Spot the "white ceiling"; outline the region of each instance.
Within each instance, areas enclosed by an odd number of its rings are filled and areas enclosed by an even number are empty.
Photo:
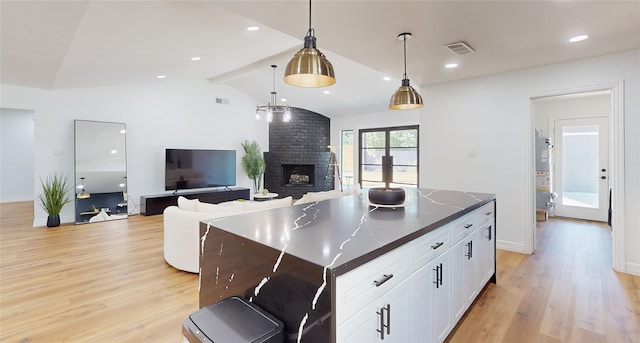
[[[403,70],[402,43],[396,36],[402,32],[413,32],[413,38],[407,42],[407,73],[413,86],[422,86],[640,48],[640,1],[337,1],[315,0],[312,5],[312,25],[316,33],[318,47],[335,66],[337,84],[325,89],[305,89],[285,85],[281,80],[287,60],[300,48],[308,27],[308,1],[13,1],[1,0],[1,60],[0,79],[2,83],[49,89],[62,89],[189,80],[209,80],[215,83],[226,83],[255,98],[257,106],[266,104],[273,86],[271,64],[278,64],[276,88],[279,97],[287,97],[289,105],[308,109],[330,116],[385,111],[391,95],[399,85]],[[462,40],[468,42],[477,52],[459,57],[442,45]],[[567,38],[582,33],[590,34],[586,41],[570,44]],[[459,62],[457,69],[444,69],[444,63]],[[248,32],[245,27],[259,25],[260,31]],[[392,81],[384,82],[382,76],[392,76]],[[198,55],[203,59],[195,62],[189,59]],[[162,73],[167,79],[156,79]],[[423,94],[427,105],[429,95]]]

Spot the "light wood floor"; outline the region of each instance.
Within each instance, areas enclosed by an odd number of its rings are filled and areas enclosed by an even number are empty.
[[[198,275],[178,271],[168,266],[163,259],[162,216],[134,216],[126,220],[84,225],[63,225],[57,228],[32,228],[33,212],[31,202],[0,204],[0,342],[181,342],[181,321],[198,307]],[[611,268],[611,241],[608,226],[588,222],[551,220],[538,228],[538,252],[531,256],[498,250],[498,284],[488,286],[448,342],[634,342],[640,342],[640,278],[613,272]]]

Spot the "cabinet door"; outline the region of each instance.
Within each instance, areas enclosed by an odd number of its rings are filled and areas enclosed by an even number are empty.
[[[419,342],[442,342],[450,332],[453,326],[453,309],[452,305],[453,283],[453,269],[452,250],[449,250],[413,274],[412,279],[412,290],[413,296],[412,309],[413,313],[412,320],[412,341]]]
[[[338,327],[336,335],[336,342],[361,342],[365,343],[376,342],[407,342],[411,341],[410,333],[411,317],[411,284],[406,280],[396,286],[373,303]]]
[[[478,293],[476,278],[477,271],[478,249],[477,231],[456,244],[452,251],[453,272],[452,289],[453,323],[456,323],[464,314],[467,309],[474,300]]]
[[[460,319],[467,309],[466,302],[466,284],[468,269],[466,259],[467,243],[468,239],[465,239],[458,242],[452,249],[453,274],[452,299],[454,318],[456,322]]]
[[[494,241],[495,237],[495,228],[494,221],[490,221],[478,230],[479,253],[479,261],[477,279],[477,289],[481,290],[495,272],[495,245]]]
[[[434,284],[435,288],[432,288],[433,292],[432,296],[433,302],[432,315],[434,326],[434,332],[436,336],[437,342],[443,342],[451,331],[453,327],[452,323],[453,315],[452,299],[453,283],[452,273],[453,267],[451,250],[434,260],[435,263],[433,269],[440,267],[439,274],[439,284]]]

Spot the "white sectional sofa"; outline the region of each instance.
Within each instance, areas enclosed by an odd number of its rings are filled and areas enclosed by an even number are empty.
[[[183,197],[178,197],[178,206],[169,206],[164,211],[164,257],[167,263],[177,269],[194,273],[199,273],[199,238],[199,225],[201,221],[276,208],[291,206],[294,202],[291,196],[285,198],[266,201],[231,201],[218,204],[212,204],[201,202],[196,199],[191,200]],[[322,192],[309,192],[294,203],[301,204],[320,201],[347,195],[360,193],[359,187],[342,192],[338,190]]]
[[[169,206],[164,211],[164,257],[168,264],[180,270],[196,273],[199,273],[199,225],[200,221],[211,219],[281,207],[292,206],[292,197],[259,202],[253,201],[231,201],[219,204],[211,204],[179,197],[177,206]]]

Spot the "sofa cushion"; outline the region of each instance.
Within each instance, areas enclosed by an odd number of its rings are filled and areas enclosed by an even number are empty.
[[[359,194],[361,193],[360,183],[357,184],[353,186],[355,187],[346,190],[341,193],[345,196]]]
[[[220,209],[218,205],[209,203],[201,202],[197,202],[196,205],[195,211],[200,212],[214,213],[219,212],[224,210]]]
[[[257,201],[247,202],[247,206],[249,211],[253,211],[270,209],[291,206],[293,200],[292,195],[284,198],[279,199],[275,199],[264,201]]]
[[[179,196],[178,199],[177,204],[178,202],[178,207],[184,210],[193,211],[197,211],[197,204],[199,203],[199,199],[188,199],[182,196]]]
[[[305,194],[302,198],[296,201],[296,204],[303,204],[307,203],[321,201],[341,197],[343,193],[339,190],[330,190],[332,191],[309,192]]]

